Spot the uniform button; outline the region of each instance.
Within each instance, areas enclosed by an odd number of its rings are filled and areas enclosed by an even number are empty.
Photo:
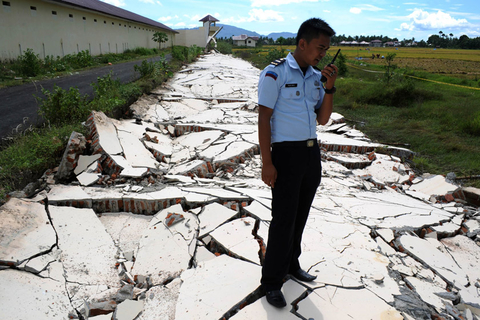
[[[299,96],[300,96],[300,92],[298,91],[296,91],[296,95]]]

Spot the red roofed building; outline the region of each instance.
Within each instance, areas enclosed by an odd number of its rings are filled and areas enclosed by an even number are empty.
[[[233,44],[233,45],[240,46],[255,47],[259,38],[258,36],[248,36],[245,34],[243,34],[239,36],[232,36]]]

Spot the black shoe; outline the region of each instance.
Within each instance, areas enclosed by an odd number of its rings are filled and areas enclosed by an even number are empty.
[[[311,275],[305,271],[301,269],[299,269],[295,272],[291,273],[291,275],[295,277],[298,280],[306,282],[310,282],[316,279],[318,277],[316,276]]]
[[[286,306],[286,302],[282,292],[280,291],[282,290],[274,290],[266,293],[266,297],[269,304],[273,306],[278,308],[282,308]]]

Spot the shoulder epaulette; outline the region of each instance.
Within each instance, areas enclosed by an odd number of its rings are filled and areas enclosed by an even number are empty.
[[[280,65],[286,61],[286,59],[285,58],[282,58],[278,59],[274,61],[271,62],[271,64],[276,66]]]

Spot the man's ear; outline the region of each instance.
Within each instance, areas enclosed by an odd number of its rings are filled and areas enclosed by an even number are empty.
[[[306,44],[307,44],[306,40],[302,38],[302,39],[299,40],[298,46],[301,50],[305,50]]]

